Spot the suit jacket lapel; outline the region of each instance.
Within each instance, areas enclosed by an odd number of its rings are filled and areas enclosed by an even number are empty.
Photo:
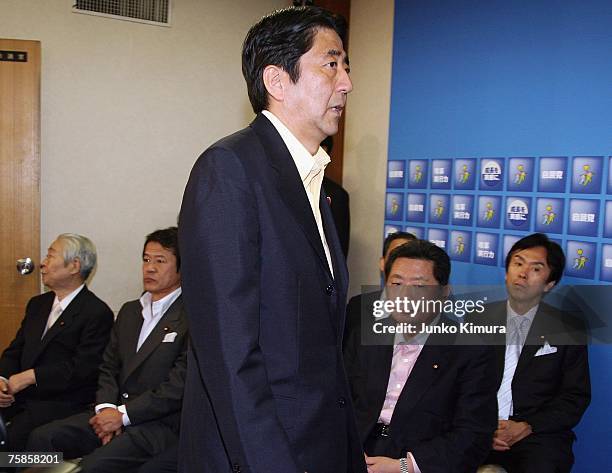
[[[130,358],[124,371],[122,382],[124,382],[149,356],[162,342],[165,336],[170,333],[174,332],[178,322],[182,305],[182,298],[180,297],[170,306],[146,339],[138,351]],[[139,328],[135,332],[135,341],[132,346],[136,349],[143,321],[141,316],[140,319]]]
[[[284,142],[274,126],[265,116],[259,114],[250,126],[260,138],[265,153],[278,176],[277,185],[281,198],[304,233],[313,249],[326,269],[330,273],[320,236],[316,224],[314,216],[301,179],[293,160]]]
[[[535,316],[527,336],[526,341],[521,351],[521,354],[518,361],[514,377],[518,376],[523,371],[528,368],[536,353],[544,344],[546,340],[546,318],[549,316],[542,309],[541,305]]]
[[[31,362],[33,364],[40,355],[54,338],[63,331],[65,327],[69,326],[75,316],[77,316],[80,311],[83,299],[88,291],[87,287],[84,287],[70,303],[46,333],[38,345],[38,349]],[[42,328],[39,333],[41,336],[46,326],[51,308],[50,307],[45,317],[42,317],[44,321]],[[54,298],[50,300],[52,305]]]
[[[398,400],[391,422],[392,425],[395,419],[406,419],[410,412],[416,405],[432,384],[447,367],[447,358],[442,345],[426,345],[423,348],[406,382]]]
[[[30,321],[31,326],[24,330],[25,347],[23,367],[31,367],[35,359],[40,355],[42,347],[41,338],[48,321],[48,317],[51,311],[55,296],[54,292],[50,291],[45,294],[46,298],[41,304],[37,313],[33,315],[31,322]]]

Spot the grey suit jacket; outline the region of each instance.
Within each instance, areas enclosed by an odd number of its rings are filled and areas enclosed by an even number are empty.
[[[171,305],[137,352],[136,348],[143,321],[141,303],[137,300],[125,303],[119,313],[111,334],[111,339],[105,351],[100,373],[96,398],[96,404],[107,403],[126,406],[128,416],[132,425],[157,420],[178,431],[186,368],[186,352],[188,339],[187,320],[181,296]],[[172,333],[177,333],[172,342],[163,339],[173,338]]]

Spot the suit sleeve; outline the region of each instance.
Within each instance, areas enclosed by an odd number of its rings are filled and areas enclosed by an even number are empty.
[[[5,350],[0,358],[0,376],[1,376],[7,379],[12,375],[21,372],[21,359],[23,348],[25,343],[24,334],[24,326],[33,304],[33,300],[31,298],[26,307],[26,314],[24,317],[15,337],[10,344]]]
[[[101,360],[101,355],[107,343],[110,330],[113,324],[113,314],[109,307],[97,300],[82,305],[80,316],[86,316],[87,320],[80,334],[80,339],[71,359],[60,363],[44,363],[35,368],[37,388],[40,394],[61,392],[66,390],[67,386],[79,386],[91,383],[95,385]]]
[[[583,345],[564,346],[565,351],[562,371],[562,375],[556,395],[542,406],[534,413],[521,418],[512,416],[512,420],[525,421],[530,424],[534,433],[546,433],[570,430],[577,425],[590,402],[591,394],[587,347]]]
[[[214,147],[204,153],[195,165],[186,189],[181,212],[179,228],[182,259],[183,293],[186,302],[193,348],[198,360],[198,369],[205,384],[231,462],[247,466],[242,471],[280,471],[294,473],[300,471],[290,447],[288,438],[279,420],[267,375],[265,360],[258,342],[260,309],[260,291],[274,291],[274,288],[260,288],[260,237],[258,212],[253,185],[237,156],[230,150]]]
[[[183,397],[186,371],[187,357],[187,334],[185,333],[182,342],[182,348],[180,354],[176,359],[167,377],[163,382],[153,389],[148,390],[126,403],[126,407],[128,416],[132,425],[139,424],[147,421],[159,419],[177,412],[181,409]]]
[[[470,351],[468,361],[462,370],[457,380],[457,399],[449,431],[443,435],[411,445],[409,449],[419,467],[428,472],[437,473],[447,473],[473,471],[483,462],[490,450],[493,433],[497,426],[497,412],[495,372],[495,361],[492,347],[461,347]]]

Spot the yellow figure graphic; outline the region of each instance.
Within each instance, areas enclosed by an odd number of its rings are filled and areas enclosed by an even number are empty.
[[[437,200],[437,205],[434,211],[434,216],[437,218],[441,218],[443,214],[444,210],[443,202],[441,200]]]
[[[455,248],[455,254],[460,255],[464,252],[465,248],[465,244],[462,236],[458,236]]]
[[[421,170],[421,166],[420,165],[416,165],[415,168],[415,172],[413,178],[413,179],[415,183],[419,183],[421,181],[423,174]]]
[[[579,183],[584,186],[586,186],[592,182],[593,174],[593,173],[590,168],[590,164],[586,164],[584,165],[583,166],[583,171],[585,171],[581,174]]]
[[[556,215],[553,211],[553,208],[551,204],[548,204],[545,208],[545,214],[544,212],[543,217],[542,224],[545,225],[551,225],[555,219]]]
[[[391,213],[392,215],[396,215],[399,209],[399,204],[396,198],[392,198],[391,209]]]
[[[470,172],[468,171],[468,167],[465,163],[462,167],[462,168],[459,179],[459,183],[461,183],[463,184],[468,182],[470,176]]]
[[[493,205],[491,202],[487,202],[486,207],[484,218],[485,221],[490,221],[493,219],[494,215],[495,211],[494,213]]]
[[[517,167],[517,172],[514,180],[515,184],[521,184],[525,181],[527,172],[524,169],[524,165],[520,163]]]
[[[577,251],[577,255],[578,255],[574,260],[573,270],[574,269],[584,269],[587,261],[589,259],[582,253],[584,253],[582,249],[580,247]]]

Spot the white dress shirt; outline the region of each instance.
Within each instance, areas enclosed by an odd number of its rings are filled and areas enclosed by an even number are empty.
[[[267,110],[263,110],[262,114],[269,119],[280,135],[294,161],[303,184],[313,213],[331,274],[334,275],[330,252],[326,239],[322,223],[322,219],[319,206],[320,196],[325,167],[331,161],[329,156],[320,145],[314,157],[286,126],[274,114]]]

